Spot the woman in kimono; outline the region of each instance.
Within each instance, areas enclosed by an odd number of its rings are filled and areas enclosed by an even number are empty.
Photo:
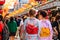
[[[25,35],[25,40],[38,40],[38,30],[39,24],[39,20],[34,17],[35,11],[36,10],[31,9],[29,12],[29,16],[31,16],[27,18],[24,23],[24,27],[25,33],[24,31]]]
[[[52,40],[52,36],[53,32],[51,24],[49,20],[47,18],[46,20],[47,13],[45,11],[39,10],[37,16],[37,17],[40,21],[39,34],[39,40]]]

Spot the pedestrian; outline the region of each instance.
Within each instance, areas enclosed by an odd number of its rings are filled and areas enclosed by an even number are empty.
[[[15,35],[16,39],[19,35],[20,39],[23,37],[20,35],[24,35],[22,34],[23,30],[23,21],[19,15],[16,19],[17,25],[18,27],[17,28],[16,37]]]
[[[17,16],[15,20],[17,23],[18,28],[20,25],[21,20],[20,16]]]
[[[9,29],[10,35],[10,40],[14,40],[15,38],[16,33],[17,29],[17,24],[13,17],[10,17],[10,20],[7,24]]]
[[[19,26],[19,30],[20,40],[24,40],[21,38],[25,38],[23,36],[24,29],[22,28],[24,28],[24,24],[22,18]]]
[[[4,19],[4,21],[6,24],[10,21],[8,17],[6,16]]]
[[[52,36],[53,32],[51,24],[49,20],[47,18],[46,20],[47,13],[45,11],[41,10],[39,10],[37,16],[37,17],[40,21],[40,25],[38,35],[39,33],[39,39],[37,40],[52,40]]]
[[[60,40],[60,11],[58,11],[56,17],[56,19],[58,23],[58,30],[59,28],[58,35],[58,39]]]
[[[4,26],[2,34],[3,34],[3,39],[1,40],[9,40],[9,30],[7,24],[9,22],[8,17],[5,17],[4,20]]]
[[[23,40],[38,40],[38,32],[39,24],[39,20],[34,17],[35,11],[36,10],[30,9],[29,13],[29,17],[24,21],[24,31],[25,39]]]
[[[52,17],[51,22],[53,30],[54,35],[53,33],[53,39],[56,40],[57,40],[58,36],[59,29],[57,19],[56,21],[56,17]]]
[[[4,26],[3,19],[2,15],[0,15],[0,40],[4,39],[3,38],[3,35],[2,34]]]

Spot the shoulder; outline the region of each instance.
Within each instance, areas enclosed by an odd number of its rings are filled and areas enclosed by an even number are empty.
[[[37,19],[36,20],[37,25],[40,25],[41,23],[41,21]]]
[[[47,24],[48,23],[51,23],[50,20],[46,19]]]
[[[27,19],[26,18],[24,22],[28,21],[29,20],[29,16]]]
[[[39,22],[40,21],[36,18],[35,17],[35,21]]]
[[[48,20],[47,19],[47,23],[49,27],[52,27],[52,25],[50,21]]]
[[[47,24],[51,24],[50,20],[46,19],[45,21]],[[40,20],[40,23],[43,23],[44,20]]]

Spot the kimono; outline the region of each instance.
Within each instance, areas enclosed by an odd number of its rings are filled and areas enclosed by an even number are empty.
[[[31,18],[27,18],[24,23],[25,36],[25,40],[38,40],[38,32],[39,24],[39,20],[35,18],[29,19]]]
[[[39,40],[52,40],[53,31],[52,28],[51,24],[49,20],[40,20],[40,24],[39,31]],[[45,31],[45,35],[44,33]],[[43,31],[42,32],[42,30],[43,30]]]

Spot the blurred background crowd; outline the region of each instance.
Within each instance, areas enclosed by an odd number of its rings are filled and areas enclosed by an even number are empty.
[[[56,40],[59,39],[60,40],[60,0],[10,0],[8,1],[8,0],[4,0],[2,1],[2,0],[0,0],[0,38],[1,40],[13,40],[16,39],[16,40],[25,40],[24,38],[25,38],[25,33],[24,33],[25,31],[24,31],[24,27],[26,24],[25,21],[27,22],[26,19],[28,19],[30,17],[31,18],[32,15],[32,19],[36,18],[36,19],[41,20],[43,18],[47,19],[48,20],[50,21],[51,24],[52,30],[53,31],[52,39]],[[26,40],[28,40],[27,38]],[[32,10],[31,9],[32,9]],[[33,11],[34,10],[34,11]],[[41,18],[41,19],[40,18]],[[33,21],[32,21],[33,22]]]

